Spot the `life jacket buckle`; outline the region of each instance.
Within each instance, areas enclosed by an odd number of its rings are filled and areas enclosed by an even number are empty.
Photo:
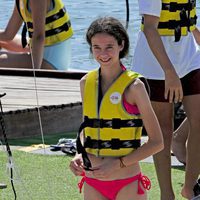
[[[117,118],[113,118],[112,121],[112,128],[115,129],[120,129],[121,127],[121,119]]]
[[[103,128],[103,120],[101,119],[93,119],[93,126],[91,127],[96,128]]]
[[[186,9],[182,9],[180,13],[180,17],[181,21],[185,22],[183,21],[189,21],[187,14],[185,10]]]
[[[169,20],[168,25],[170,26],[167,28],[171,29],[175,29],[177,26],[177,21],[175,20]]]
[[[111,139],[110,144],[111,142],[111,149],[115,149],[116,150],[121,148],[121,144],[120,139],[116,138],[112,138],[114,139]]]
[[[177,10],[177,2],[170,2],[169,7],[169,11],[172,12],[176,12]]]

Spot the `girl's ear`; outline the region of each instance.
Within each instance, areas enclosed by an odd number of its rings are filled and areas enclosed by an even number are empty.
[[[122,44],[120,46],[120,50],[121,52],[124,48],[124,40],[122,40]]]

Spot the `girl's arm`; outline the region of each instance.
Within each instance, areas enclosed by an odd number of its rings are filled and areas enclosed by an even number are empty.
[[[33,62],[34,66],[32,66],[36,69],[40,69],[42,64],[43,58],[44,45],[45,37],[45,25],[47,6],[47,0],[30,0],[30,5],[33,21],[34,32],[33,32],[31,48],[32,50]]]
[[[199,46],[200,44],[200,32],[197,26],[195,29],[195,30],[192,31],[193,34],[196,41]]]
[[[164,148],[162,133],[156,116],[151,105],[148,95],[145,88],[144,83],[143,83],[138,79],[130,86],[126,94],[126,98],[129,103],[137,105],[138,108],[140,112],[143,122],[144,125],[148,135],[148,141],[136,150],[134,151],[130,154],[124,157],[123,158],[124,163],[126,166],[131,165],[144,159],[160,151]]]
[[[70,163],[70,168],[73,173],[78,176],[83,174],[84,170],[83,165],[82,155],[77,153],[76,154]],[[80,89],[82,101],[83,102],[84,87],[85,85],[86,75],[81,79],[80,84]],[[83,132],[81,135],[81,141],[83,141]]]
[[[6,30],[0,30],[0,41],[9,41],[13,40],[13,39],[17,33],[21,26],[23,21],[22,21],[21,17],[18,12],[16,5],[15,4],[13,11],[12,16],[11,16],[7,25],[5,29]]]

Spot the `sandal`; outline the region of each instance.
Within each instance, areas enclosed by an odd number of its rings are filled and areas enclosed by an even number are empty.
[[[179,160],[176,155],[172,152],[171,151],[171,156],[175,156],[179,162],[183,164],[185,166],[186,166],[186,162]]]
[[[76,154],[76,140],[74,139],[70,139],[63,145],[65,146],[61,147],[61,151],[64,153],[74,155]]]
[[[76,152],[76,141],[75,139],[71,139],[61,138],[56,145],[50,145],[50,150],[53,151],[62,151],[64,153],[75,154]]]
[[[50,150],[53,151],[60,151],[62,147],[62,145],[63,147],[65,143],[68,142],[69,139],[64,138],[60,138],[62,139],[59,139],[58,143],[55,145],[50,145]]]
[[[0,183],[0,189],[4,189],[7,188],[7,185],[3,183]]]

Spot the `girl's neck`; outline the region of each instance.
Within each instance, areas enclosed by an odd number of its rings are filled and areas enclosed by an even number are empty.
[[[101,86],[103,94],[107,91],[107,90],[112,84],[120,75],[124,70],[123,69],[120,63],[118,66],[113,67],[109,67],[101,68]]]
[[[111,82],[117,78],[122,72],[124,68],[122,64],[120,63],[117,64],[117,65],[109,67],[110,66],[101,67],[101,76],[104,80],[110,82],[111,80]]]

